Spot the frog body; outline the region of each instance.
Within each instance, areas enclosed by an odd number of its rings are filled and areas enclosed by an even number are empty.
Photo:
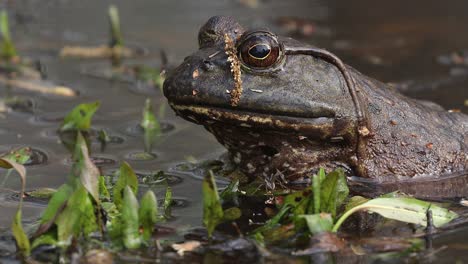
[[[349,174],[377,185],[407,181],[414,182],[448,178],[455,173],[459,174],[465,172],[468,164],[468,116],[462,113],[450,112],[402,95],[390,86],[366,76],[344,63],[330,52],[286,37],[279,37],[266,30],[246,31],[234,19],[227,17],[213,17],[200,29],[199,38],[200,49],[185,59],[183,63],[169,74],[164,84],[164,93],[175,112],[187,120],[202,125],[218,139],[229,151],[232,160],[250,178],[263,178],[267,181],[279,180],[288,183],[304,180],[321,168],[331,170],[340,167],[345,169]],[[230,38],[234,43],[238,62],[242,89],[238,102],[233,105],[232,96],[236,84],[232,69],[232,61],[226,53],[226,42]]]

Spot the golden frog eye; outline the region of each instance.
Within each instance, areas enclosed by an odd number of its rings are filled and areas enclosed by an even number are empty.
[[[273,66],[277,64],[281,57],[282,53],[282,47],[279,43],[277,39],[272,33],[266,32],[260,31],[262,32],[255,32],[247,34],[241,38],[238,46],[238,50],[241,61],[246,67],[254,69],[265,69]]]

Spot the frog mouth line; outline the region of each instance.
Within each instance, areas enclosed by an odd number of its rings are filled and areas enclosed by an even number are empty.
[[[353,130],[353,124],[349,119],[343,118],[317,117],[312,118],[296,117],[277,115],[271,115],[246,111],[233,110],[229,109],[213,107],[209,107],[194,105],[181,105],[170,103],[171,107],[182,117],[192,122],[203,125],[209,125],[218,122],[242,127],[260,129],[273,129],[288,132],[299,132],[302,134],[319,136],[319,138],[326,138],[343,136]]]

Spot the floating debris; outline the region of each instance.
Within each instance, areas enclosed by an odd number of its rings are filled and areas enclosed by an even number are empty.
[[[185,252],[189,252],[193,251],[199,247],[200,247],[201,243],[198,241],[188,241],[178,244],[172,244],[171,247],[176,251],[179,256],[183,256]]]
[[[113,56],[117,55],[123,58],[131,57],[136,55],[134,50],[130,49],[131,48],[116,46],[118,47],[110,47],[106,45],[102,45],[94,47],[74,46],[66,46],[61,49],[60,53],[60,57],[73,57],[89,59],[106,58],[110,58]]]
[[[0,76],[0,84],[3,84],[7,86],[11,86],[16,88],[25,90],[33,92],[37,92],[42,94],[57,95],[57,96],[72,97],[77,96],[77,92],[68,87],[62,86],[58,86],[48,82],[37,80],[37,81],[18,79],[9,79],[3,76]]]

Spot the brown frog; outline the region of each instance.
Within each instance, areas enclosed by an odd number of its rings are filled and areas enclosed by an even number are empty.
[[[398,189],[423,197],[460,197],[468,195],[468,177],[466,172],[468,161],[468,116],[462,113],[450,112],[435,104],[416,100],[406,97],[388,85],[366,76],[344,63],[335,55],[325,50],[285,37],[280,37],[267,30],[246,31],[231,17],[213,17],[199,30],[199,50],[187,57],[181,65],[169,73],[164,85],[164,93],[175,112],[187,120],[202,125],[209,131],[228,149],[232,161],[238,165],[241,171],[252,178],[261,177],[270,182],[279,181],[286,183],[300,182],[321,167],[330,170],[341,167],[347,171],[352,189],[365,193],[379,193]]]

